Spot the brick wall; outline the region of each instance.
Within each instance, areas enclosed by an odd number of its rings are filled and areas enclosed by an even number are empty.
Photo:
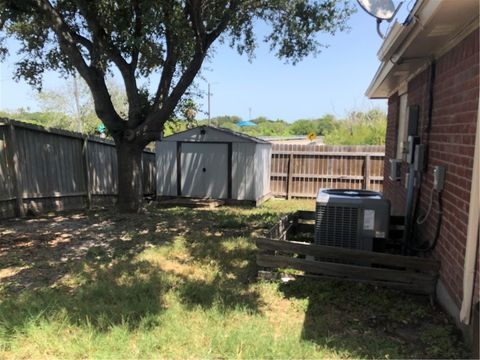
[[[388,111],[387,118],[388,118],[386,135],[385,156],[384,181],[384,193],[387,198],[391,200],[392,209],[391,210],[393,215],[403,215],[405,207],[405,198],[406,194],[405,187],[405,179],[403,175],[401,181],[393,181],[389,179],[390,170],[389,159],[395,159],[396,157],[398,126],[399,102],[399,97],[397,93],[389,98],[388,103]],[[403,164],[402,174],[404,174],[407,166]]]
[[[437,60],[435,77],[433,110],[431,133],[427,134],[430,68],[422,72],[408,83],[408,105],[420,105],[419,132],[423,143],[429,143],[428,170],[424,175],[420,195],[419,208],[421,212],[428,207],[433,181],[433,166],[437,165],[446,166],[446,180],[443,195],[443,220],[439,238],[433,256],[441,261],[440,277],[455,303],[460,306],[462,297],[463,275],[463,268],[473,162],[475,135],[477,121],[479,85],[479,31],[478,28],[446,54]],[[404,175],[399,183],[388,180],[388,159],[395,157],[398,121],[398,95],[392,95],[389,100],[385,172],[384,193],[392,201],[392,214],[404,214],[406,192]],[[419,228],[420,237],[425,240],[432,240],[435,233],[438,205],[435,199],[431,218]],[[475,281],[478,286],[478,267]],[[407,170],[404,163],[403,176]],[[478,287],[475,296],[478,302]]]

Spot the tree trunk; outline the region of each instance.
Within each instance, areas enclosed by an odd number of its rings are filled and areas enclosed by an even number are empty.
[[[143,148],[135,144],[124,142],[116,143],[116,148],[118,163],[118,209],[120,212],[129,213],[139,212],[143,203],[142,158]]]

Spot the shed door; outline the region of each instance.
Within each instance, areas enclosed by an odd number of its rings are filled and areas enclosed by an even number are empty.
[[[228,188],[228,144],[183,143],[181,149],[181,193],[183,196],[204,198],[227,198]]]

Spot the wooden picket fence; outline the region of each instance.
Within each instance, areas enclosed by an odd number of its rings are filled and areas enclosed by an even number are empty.
[[[283,196],[289,199],[293,197],[304,198],[316,197],[319,188],[334,188],[367,189],[378,191],[383,191],[384,146],[342,146],[274,144],[272,148],[271,177],[271,191],[274,196]]]
[[[311,211],[298,211],[284,216],[271,229],[264,237],[256,238],[257,254],[257,265],[265,269],[283,269],[288,268],[303,271],[306,275],[315,277],[366,283],[378,286],[390,287],[415,293],[434,296],[440,263],[432,259],[360,250],[348,248],[324,246],[313,243],[314,226],[312,222],[315,218],[315,213]],[[297,235],[301,235],[302,241],[296,241]]]

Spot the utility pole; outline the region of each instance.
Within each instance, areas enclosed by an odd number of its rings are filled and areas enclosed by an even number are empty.
[[[249,109],[249,119],[247,120],[251,121],[251,110],[252,110],[250,106]]]

